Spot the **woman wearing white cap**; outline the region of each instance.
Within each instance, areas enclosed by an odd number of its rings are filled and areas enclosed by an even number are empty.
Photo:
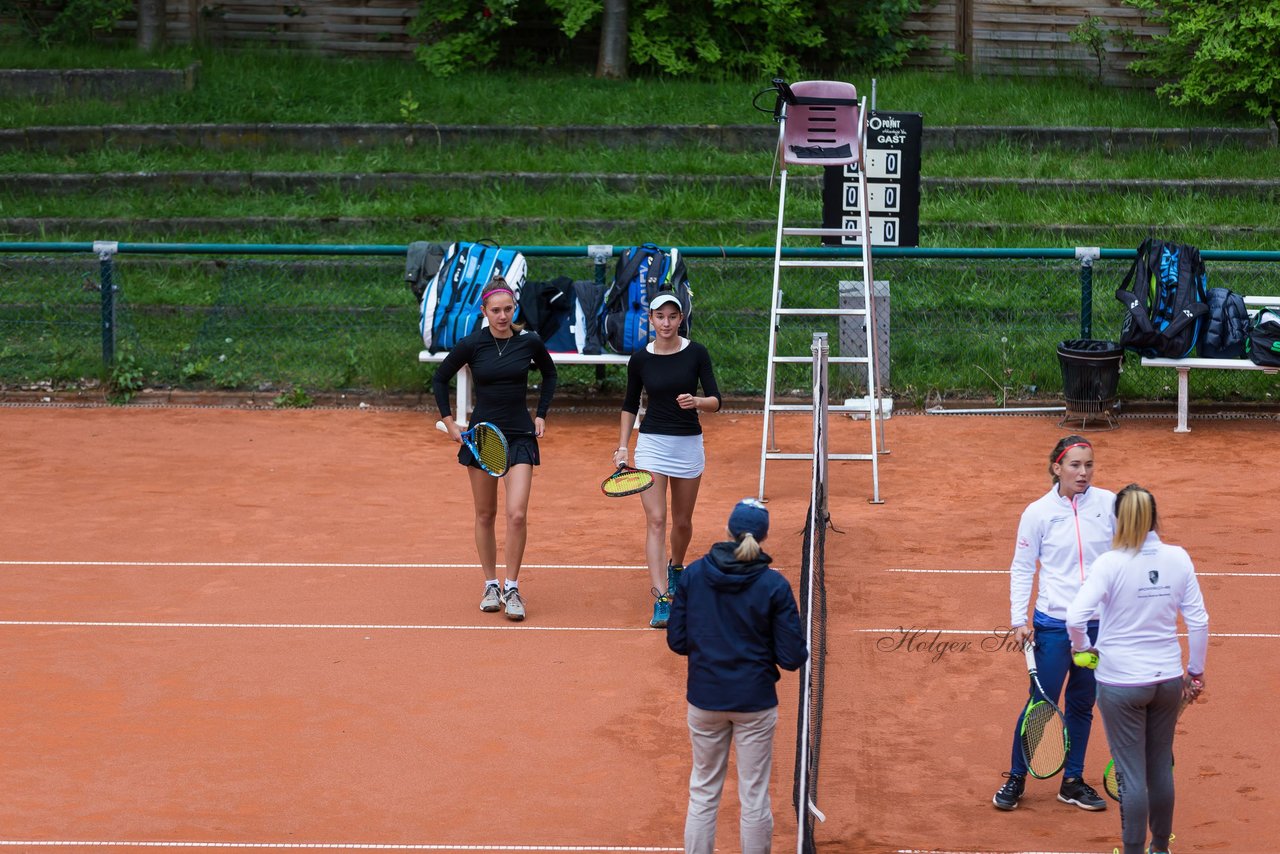
[[[654,473],[655,486],[640,495],[647,521],[646,554],[654,603],[650,627],[663,628],[669,620],[671,595],[692,537],[692,519],[705,463],[702,430],[697,413],[718,411],[722,403],[707,348],[680,335],[684,314],[680,298],[666,291],[655,296],[649,304],[649,319],[656,338],[629,358],[627,387],[621,410],[619,444],[612,457],[616,466],[626,465],[630,438],[639,409],[642,390],[648,393],[648,405],[639,429],[634,466]],[[667,556],[667,495],[670,490],[670,552]]]
[[[771,850],[773,823],[769,791],[773,738],[777,717],[779,668],[795,671],[809,658],[796,602],[787,578],[770,568],[771,558],[759,546],[768,535],[769,513],[760,501],[747,497],[734,507],[727,525],[732,541],[715,544],[707,555],[692,563],[679,579],[667,629],[667,645],[676,653],[688,656],[687,720],[692,748],[692,766],[684,842],[686,854],[711,854],[715,849],[716,823],[731,743],[736,754],[741,809],[739,850],[745,854],[764,854]]]

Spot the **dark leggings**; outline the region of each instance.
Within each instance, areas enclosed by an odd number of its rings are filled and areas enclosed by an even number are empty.
[[[1106,733],[1120,784],[1123,854],[1144,854],[1148,824],[1151,832],[1151,851],[1168,852],[1174,805],[1173,750],[1174,733],[1182,692],[1182,681],[1180,677],[1145,686],[1097,685],[1097,703],[1105,723]]]

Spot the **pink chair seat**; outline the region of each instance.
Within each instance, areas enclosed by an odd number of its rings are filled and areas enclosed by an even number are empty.
[[[781,143],[783,163],[803,165],[844,165],[858,162],[862,124],[856,89],[851,83],[837,81],[801,81],[790,85],[798,103],[786,104]]]

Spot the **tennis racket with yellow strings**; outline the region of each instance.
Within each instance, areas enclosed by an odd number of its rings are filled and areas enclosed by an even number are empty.
[[[618,469],[601,483],[602,492],[609,497],[623,497],[640,493],[650,488],[654,483],[654,478],[651,472],[646,470],[633,468],[624,464],[618,467]]]
[[[488,422],[479,422],[461,433],[461,440],[484,471],[495,478],[499,478],[505,475],[509,467],[508,443],[502,432],[494,425]],[[448,433],[448,429],[443,421],[436,421],[437,430]]]
[[[1022,753],[1031,775],[1039,780],[1049,778],[1059,773],[1064,766],[1069,751],[1070,743],[1062,712],[1044,690],[1038,678],[1038,669],[1034,654],[1034,643],[1026,643],[1024,649],[1026,661],[1031,684],[1028,704],[1024,712],[1019,734]]]

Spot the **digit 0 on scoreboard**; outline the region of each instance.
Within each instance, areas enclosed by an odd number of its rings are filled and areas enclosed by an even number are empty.
[[[902,164],[903,160],[900,151],[867,149],[867,179],[878,179],[897,178],[901,176]]]
[[[899,222],[898,218],[878,217],[871,217],[870,221],[873,238],[873,242],[878,245],[895,246],[899,245]]]

